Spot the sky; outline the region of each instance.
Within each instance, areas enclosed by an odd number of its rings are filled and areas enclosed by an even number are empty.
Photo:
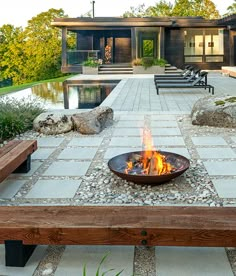
[[[24,27],[27,25],[27,21],[33,17],[38,15],[39,13],[48,11],[51,8],[58,9],[62,8],[66,14],[70,17],[79,17],[89,12],[92,8],[91,0],[40,0],[36,1],[32,0],[7,0],[1,5],[0,12],[0,27],[5,24],[11,24],[17,27],[21,26]],[[160,1],[157,0],[95,0],[95,17],[100,17],[121,16],[125,11],[129,11],[131,6],[137,7],[145,2],[145,7],[151,6]],[[211,0],[215,3],[216,7],[222,15],[226,13],[227,7],[231,5],[235,0]],[[168,0],[173,3],[175,0]]]

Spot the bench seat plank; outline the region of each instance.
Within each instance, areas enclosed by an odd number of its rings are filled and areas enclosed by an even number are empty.
[[[151,246],[155,245],[182,246],[220,246],[227,247],[236,245],[236,208],[228,207],[190,207],[170,206],[166,207],[160,206],[15,206],[0,206],[0,241],[2,244],[6,240],[22,240],[24,244],[57,244],[70,245],[74,244],[89,245],[147,245]]]
[[[23,141],[18,142],[20,141],[15,142],[13,141],[9,142],[9,146],[7,143],[5,150],[5,146],[1,149],[1,153],[2,155],[0,158],[0,182],[2,181],[21,165],[27,158],[30,155],[37,149],[37,141],[35,140],[21,140]]]

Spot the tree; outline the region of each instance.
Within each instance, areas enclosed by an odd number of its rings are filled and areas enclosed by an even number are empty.
[[[174,7],[172,11],[172,16],[201,16],[207,19],[213,19],[218,18],[220,17],[219,13],[216,8],[215,4],[210,0],[176,0],[175,3]]]
[[[142,17],[146,16],[146,11],[145,4],[142,4],[137,7],[130,7],[130,11],[126,11],[123,15],[123,17]]]
[[[12,25],[8,24],[9,25],[3,25],[0,29],[0,41],[1,39],[0,48],[0,57],[1,55],[0,64],[0,78],[6,79],[8,78],[12,78],[13,82],[18,83],[18,79],[23,80],[25,79],[24,75],[25,57],[26,59],[23,49],[23,47],[25,40],[21,26],[16,28]]]
[[[171,16],[172,14],[173,5],[171,3],[164,0],[162,0],[154,6],[149,7],[146,11],[147,15],[152,17],[153,16]]]
[[[226,15],[230,15],[236,13],[236,0],[234,0],[234,3],[227,8],[227,12],[228,11]]]
[[[53,78],[61,75],[60,69],[61,53],[61,31],[57,28],[51,26],[51,22],[55,19],[53,18],[65,17],[64,11],[61,9],[58,10],[54,9],[50,9],[46,12],[42,12],[35,17],[28,21],[28,25],[25,30],[25,36],[27,39],[24,46],[24,50],[28,58],[25,64],[27,68],[29,79],[29,81],[36,81],[49,78]]]

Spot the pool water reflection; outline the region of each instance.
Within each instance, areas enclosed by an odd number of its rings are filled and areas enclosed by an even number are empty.
[[[43,104],[46,109],[88,109],[93,108],[100,105],[104,100],[111,92],[120,80],[112,80],[99,82],[97,81],[77,81],[65,81],[64,83],[56,82],[44,83],[16,92],[8,94],[7,97],[13,97],[17,99],[26,98],[26,97],[37,98]]]

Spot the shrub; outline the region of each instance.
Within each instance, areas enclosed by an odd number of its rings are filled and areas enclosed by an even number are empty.
[[[98,67],[99,64],[102,64],[102,60],[98,59],[100,60],[95,59],[90,57],[91,58],[89,58],[82,63],[83,66],[94,67]]]
[[[33,120],[41,113],[45,111],[45,110],[39,102],[34,99],[26,98],[19,100],[12,98],[6,97],[2,97],[4,98],[0,98],[0,142],[4,141],[4,140],[12,138],[19,134],[20,134],[28,130],[32,129],[33,124]]]
[[[135,66],[144,66],[145,68],[145,69],[154,65],[155,65],[159,66],[164,67],[167,62],[165,59],[158,59],[150,57],[145,57],[147,58],[143,57],[145,58],[139,58],[132,61],[132,65]]]

